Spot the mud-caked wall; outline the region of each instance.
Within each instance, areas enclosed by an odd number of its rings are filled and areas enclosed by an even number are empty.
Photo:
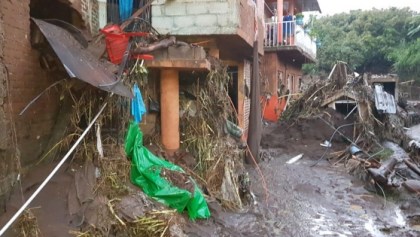
[[[19,114],[24,107],[33,99],[46,88],[54,82],[63,78],[56,78],[40,67],[39,54],[37,50],[31,48],[30,39],[30,0],[22,0],[18,1],[0,1],[0,83],[0,93],[2,106],[0,110],[0,136],[4,136],[7,142],[3,142],[0,137],[0,151],[15,149],[14,144],[16,144],[22,167],[35,162],[44,150],[51,134],[51,130],[54,125],[59,105],[59,96],[56,90],[52,90],[41,97],[21,116]],[[0,174],[4,175],[3,164],[9,164],[18,167],[18,158],[9,157],[2,157]],[[14,140],[12,134],[16,135]]]

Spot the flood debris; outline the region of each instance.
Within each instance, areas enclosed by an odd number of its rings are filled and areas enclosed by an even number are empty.
[[[186,122],[181,125],[181,137],[183,149],[190,153],[197,158],[196,162],[197,172],[205,182],[204,185],[209,195],[219,200],[225,208],[237,210],[242,208],[247,201],[242,199],[240,194],[240,189],[239,177],[245,170],[242,157],[245,152],[243,148],[246,147],[240,139],[243,132],[237,125],[237,116],[233,105],[228,94],[228,86],[231,79],[227,72],[227,68],[220,63],[217,59],[212,58],[212,69],[206,76],[185,87],[195,97],[187,96],[181,97],[181,102],[182,120]],[[243,195],[242,197],[247,197],[250,195]]]
[[[282,113],[282,123],[287,124],[292,127],[305,126],[298,130],[309,136],[300,138],[307,141],[312,136],[324,142],[320,144],[325,150],[318,160],[326,159],[334,164],[341,162],[347,166],[349,172],[358,176],[367,182],[371,181],[380,188],[401,190],[400,187],[405,187],[411,192],[417,190],[417,185],[420,180],[420,169],[418,165],[420,158],[418,154],[419,129],[408,116],[413,117],[417,116],[420,112],[413,106],[406,105],[403,109],[397,102],[398,81],[395,77],[361,76],[351,71],[345,62],[337,62],[327,79],[313,82],[302,96],[293,101],[287,110]],[[330,128],[326,131],[332,135],[327,140],[324,134],[312,135],[311,130],[316,129],[321,132],[318,121],[322,121]],[[394,82],[394,86],[385,88],[383,83],[389,83]],[[334,140],[334,136],[338,136],[342,140]],[[335,149],[330,148],[332,143]],[[297,137],[295,133],[292,137]]]
[[[303,153],[301,154],[300,154],[292,158],[286,162],[288,164],[292,164],[298,161],[299,160],[303,157]]]
[[[41,20],[32,18],[41,44],[49,47],[49,55],[44,57],[41,63],[49,70],[59,67],[66,79],[60,82],[60,100],[64,101],[68,111],[56,127],[55,136],[60,138],[46,150],[39,163],[50,161],[49,155],[54,154],[52,158],[71,147],[72,156],[68,155],[70,162],[68,172],[72,174],[74,179],[68,189],[67,202],[67,210],[70,217],[71,235],[80,236],[183,236],[178,224],[185,220],[171,208],[182,210],[188,205],[191,219],[208,218],[210,214],[206,204],[206,198],[218,200],[225,208],[238,209],[257,202],[250,189],[250,179],[244,168],[242,159],[245,154],[243,138],[245,133],[240,127],[237,115],[228,94],[228,87],[231,79],[227,72],[227,68],[214,58],[209,72],[204,79],[193,82],[190,90],[182,90],[185,104],[183,118],[185,123],[181,128],[183,134],[182,141],[183,149],[176,156],[188,155],[194,165],[186,164],[182,167],[173,164],[161,157],[157,157],[150,153],[155,163],[148,167],[141,163],[131,163],[136,157],[130,154],[128,159],[122,148],[122,141],[130,120],[129,98],[133,97],[133,88],[143,92],[144,98],[148,99],[145,106],[153,107],[152,111],[159,113],[160,107],[155,96],[150,96],[145,60],[154,58],[144,54],[172,46],[195,49],[200,46],[187,44],[178,40],[173,36],[162,36],[145,32],[122,32],[129,22],[123,23],[115,34],[125,34],[123,47],[118,56],[124,56],[115,62],[111,51],[107,51],[109,61],[102,60],[90,53],[89,48],[93,42],[88,42],[76,28],[64,22],[53,20]],[[159,172],[159,179],[154,183],[149,183],[149,188],[138,184],[140,179],[136,172],[142,171],[143,182]],[[26,213],[22,216],[27,224],[37,220]],[[37,230],[25,230],[24,236],[38,236]],[[27,105],[29,106],[48,90],[59,84],[57,81]],[[204,49],[201,47],[194,56],[205,57]],[[86,133],[94,123],[96,128],[96,133]],[[163,184],[164,188],[148,192],[154,187]],[[87,134],[87,138],[80,143],[76,139]],[[169,207],[160,204],[169,202],[177,204]],[[144,7],[134,14],[130,21],[140,14]],[[140,189],[131,185],[129,181],[141,187]],[[145,149],[141,149],[139,153],[144,156]],[[87,83],[77,82],[73,78],[79,79]],[[99,115],[93,115],[101,107]],[[159,147],[159,142],[152,144]],[[151,5],[150,0],[145,7]],[[137,128],[142,125],[134,124]],[[142,141],[143,137],[136,137]]]
[[[59,58],[68,74],[70,78],[77,78],[97,87],[101,85],[114,83],[117,79],[113,72],[108,70],[106,63],[102,62],[97,59],[88,51],[67,31],[60,27],[44,21],[42,20],[32,18],[32,20],[39,28]],[[108,91],[123,96],[132,98],[132,92],[128,87],[120,83],[106,91]]]
[[[24,211],[24,212],[19,218],[13,227],[13,230],[16,234],[16,236],[21,237],[35,237],[42,236],[40,229],[39,230],[37,219],[33,213],[33,208],[31,208]]]
[[[375,106],[379,114],[380,113],[386,113],[395,114],[396,112],[396,105],[394,96],[384,91],[383,87],[384,86],[380,84],[376,84],[374,85],[375,99]]]

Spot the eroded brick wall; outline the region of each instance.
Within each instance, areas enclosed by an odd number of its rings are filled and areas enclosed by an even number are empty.
[[[58,94],[53,90],[41,97],[21,116],[19,116],[20,111],[34,98],[47,87],[55,81],[63,78],[55,78],[50,75],[40,67],[38,51],[31,48],[30,41],[30,15],[29,0],[22,0],[18,1],[0,1],[0,13],[2,21],[2,26],[1,28],[3,32],[0,43],[2,50],[2,54],[1,61],[4,67],[5,76],[3,80],[7,80],[8,87],[4,101],[8,103],[8,110],[5,111],[6,118],[10,118],[6,123],[8,140],[12,141],[10,134],[15,131],[17,146],[20,152],[21,163],[25,166],[37,160],[42,152],[43,152],[51,134],[51,130],[54,124],[58,109],[59,99]],[[12,142],[8,142],[7,146],[11,148]],[[10,131],[13,127],[14,124],[15,129]],[[2,162],[9,162],[4,160]]]

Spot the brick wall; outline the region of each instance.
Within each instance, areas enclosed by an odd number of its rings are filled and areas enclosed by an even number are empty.
[[[42,91],[56,80],[61,78],[54,78],[40,68],[38,52],[30,46],[30,37],[29,0],[23,0],[19,1],[0,1],[0,12],[3,22],[1,27],[4,32],[0,45],[3,49],[2,62],[6,71],[6,79],[8,84],[6,101],[11,108],[5,112],[6,116],[10,118],[7,124],[9,130],[14,126],[15,127],[17,144],[20,154],[22,165],[27,165],[35,161],[44,150],[47,143],[50,137],[52,128],[58,111],[58,106],[59,100],[58,95],[54,90],[44,95],[38,100],[21,116],[18,115],[25,106]],[[11,141],[10,135],[12,131],[9,131],[8,135]],[[8,143],[9,149],[12,144]]]
[[[263,92],[268,92],[272,94],[276,94],[278,89],[278,83],[281,79],[281,83],[287,88],[291,88],[291,93],[297,93],[300,91],[299,84],[299,79],[302,77],[301,64],[293,63],[290,59],[281,57],[281,51],[279,57],[276,52],[271,53],[265,53],[263,60],[263,65],[262,72],[267,84],[262,87],[265,91]],[[288,77],[293,78],[295,80],[288,80]],[[278,76],[281,74],[283,76]]]
[[[13,185],[17,177],[16,172],[18,164],[16,157],[17,157],[12,141],[10,125],[10,113],[8,113],[8,105],[7,96],[8,92],[7,87],[7,78],[6,69],[4,63],[4,40],[5,34],[4,29],[4,25],[3,21],[4,17],[0,10],[0,204],[4,205],[7,199]],[[2,207],[1,210],[5,210]]]

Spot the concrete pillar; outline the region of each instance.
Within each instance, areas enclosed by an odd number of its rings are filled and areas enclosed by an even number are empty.
[[[277,8],[278,22],[282,22],[283,20],[283,0],[277,0]],[[278,42],[282,42],[283,40],[283,30],[282,28],[283,24],[279,24],[278,37]]]
[[[161,72],[161,94],[160,92],[161,99],[160,103],[161,107],[161,131],[162,143],[166,151],[170,156],[174,154],[174,152],[178,150],[180,146],[179,119],[179,75],[177,70],[169,69],[163,69]]]
[[[288,11],[291,15],[295,15],[294,8],[295,10],[295,0],[289,0],[289,7]]]

